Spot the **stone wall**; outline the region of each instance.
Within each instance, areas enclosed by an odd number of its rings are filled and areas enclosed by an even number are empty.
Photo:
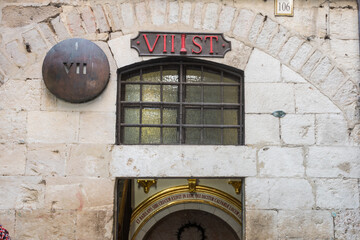
[[[0,172],[0,223],[8,229],[13,239],[112,239],[114,188],[115,177],[246,177],[246,239],[357,239],[360,231],[359,182],[360,175],[359,72],[359,41],[356,1],[295,0],[295,16],[288,18],[273,16],[273,1],[248,0],[242,1],[183,1],[149,0],[144,1],[26,0],[2,0],[0,4]],[[148,147],[115,146],[116,80],[116,69],[137,62],[150,59],[140,57],[129,46],[129,41],[140,30],[175,31],[224,32],[225,37],[232,42],[233,50],[223,59],[214,60],[245,71],[246,146],[170,147],[166,146]],[[72,37],[82,37],[93,41],[101,47],[107,55],[111,66],[111,75],[109,84],[101,96],[90,102],[82,104],[70,104],[56,98],[48,92],[42,80],[41,68],[46,52],[57,42]],[[288,114],[279,120],[270,114],[278,109]]]

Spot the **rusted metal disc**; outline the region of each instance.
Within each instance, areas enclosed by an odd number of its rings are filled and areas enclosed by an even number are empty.
[[[110,72],[110,68],[108,60],[104,52],[94,43],[88,40],[77,38],[64,40],[52,47],[45,57],[42,68],[43,79],[49,91],[59,98],[72,103],[82,103],[93,99],[99,95],[105,88],[109,80]]]

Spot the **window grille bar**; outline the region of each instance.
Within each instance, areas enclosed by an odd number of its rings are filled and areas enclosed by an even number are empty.
[[[179,80],[181,84],[180,83],[179,90],[179,102],[180,107],[179,112],[180,110],[179,117],[180,121],[179,122],[179,143],[180,145],[184,143],[185,143],[184,135],[183,130],[183,124],[184,120],[183,111],[183,85],[182,83],[185,82],[183,78],[184,78],[183,67],[183,65],[181,61],[180,66]]]
[[[210,63],[201,63],[191,62],[182,60],[180,61],[170,61],[155,63],[147,64],[141,63],[141,65],[139,66],[133,67],[130,69],[124,69],[120,72],[123,74],[126,74],[131,73],[137,70],[142,69],[146,69],[148,68],[153,69],[153,68],[161,65],[164,66],[179,66],[179,62],[181,62],[183,66],[192,66],[192,67],[196,66],[200,67],[201,66],[206,66],[210,68],[208,69],[213,69],[217,67],[218,66],[214,66],[214,64]],[[227,73],[229,73],[235,77],[239,77],[241,78],[243,74],[236,71],[230,69],[231,67],[224,66]]]
[[[240,81],[241,85],[239,86],[240,90],[239,93],[240,97],[240,101],[239,103],[241,104],[240,109],[241,121],[240,124],[241,125],[240,134],[239,134],[241,137],[239,144],[244,145],[245,143],[245,99],[244,95],[245,91],[244,78],[242,77],[240,77]]]
[[[143,85],[140,85],[140,103],[139,107],[140,111],[139,116],[139,121],[142,125],[142,112],[143,108],[141,103],[143,100],[142,91],[143,93]],[[140,126],[139,131],[139,144],[143,143],[142,142],[142,129]],[[143,78],[143,71],[144,70],[140,69],[140,79],[142,82]]]
[[[163,104],[162,104],[160,106],[160,123],[163,124]],[[164,102],[163,97],[163,85],[160,85],[160,99],[161,103],[162,103]],[[160,128],[160,143],[163,144],[163,128]],[[160,66],[160,80],[162,83],[163,79],[163,66]]]
[[[240,77],[239,82],[241,83],[239,87],[239,98],[238,100],[240,104],[239,109],[239,123],[241,127],[240,128],[240,132],[238,135],[239,139],[238,141],[240,145],[243,145],[244,143],[244,106],[244,93],[243,95],[244,87],[244,83],[243,78]]]
[[[224,86],[221,86],[221,90],[220,88],[221,94],[221,103],[224,103]],[[224,108],[225,107],[221,106],[221,123],[224,124]],[[224,131],[222,127],[221,129],[221,144],[223,144],[224,140]],[[223,71],[221,71],[221,83],[223,83]]]
[[[224,129],[238,129],[237,142],[233,145],[244,145],[244,80],[242,75],[237,72],[228,71],[226,66],[222,70],[210,64],[194,63],[182,60],[175,62],[162,63],[144,65],[124,71],[118,70],[118,83],[117,87],[118,91],[117,98],[117,134],[116,143],[121,145],[124,135],[124,128],[129,127],[135,127],[139,129],[139,137],[138,144],[143,144],[142,135],[142,128],[146,127],[151,128],[160,128],[160,144],[164,144],[164,128],[177,128],[176,144],[187,144],[185,129],[192,128],[198,128],[200,131],[200,141],[198,144],[205,145],[210,135],[205,140],[205,129],[215,128],[220,129],[221,132],[216,144],[224,144],[225,140],[225,133]],[[160,86],[160,101],[154,102],[148,102],[144,101],[144,85],[154,85]],[[143,110],[146,108],[152,108],[159,109],[160,113],[160,124],[143,124]],[[125,108],[139,108],[139,124],[124,123],[124,114]],[[125,101],[125,85],[131,85],[138,86],[140,101]],[[185,114],[188,109],[200,110],[200,124],[185,124]],[[186,87],[196,86],[200,87],[200,98],[202,102],[184,102],[188,99]],[[177,86],[177,97],[179,102],[164,102],[165,86]],[[220,111],[219,115],[221,124],[205,124],[205,110],[213,110]],[[238,114],[238,120],[236,125],[225,125],[225,113],[226,109],[237,110]],[[164,112],[166,108],[177,110],[177,115],[176,124],[164,124]],[[238,94],[238,101],[234,103],[225,103],[225,91],[226,87],[232,87],[231,92],[237,88]],[[186,74],[188,69],[195,70],[201,74],[199,82],[187,82]],[[177,71],[178,82],[164,82],[164,70]],[[215,98],[220,98],[219,101],[214,103],[204,102],[205,98],[208,99],[213,90],[211,87],[219,87],[220,95]],[[160,79],[158,82],[149,82],[145,81],[144,76],[144,73],[160,72]],[[218,82],[205,82],[205,72],[212,74],[216,74],[219,78]],[[238,82],[225,82],[225,73],[228,78],[234,80],[238,79]],[[127,81],[128,78],[137,78],[136,75],[140,77],[139,81]],[[210,92],[205,88],[209,86]],[[176,77],[171,77],[168,79],[173,79]]]
[[[116,144],[120,144],[121,134],[122,134],[121,129],[120,123],[123,121],[120,119],[122,116],[120,96],[121,96],[121,85],[120,81],[121,77],[121,74],[118,75],[117,92],[117,117],[116,115],[117,120],[116,129],[117,129],[116,134]]]
[[[239,125],[226,125],[218,124],[220,125],[214,124],[137,124],[121,123],[120,126],[123,127],[179,127],[180,125],[184,128],[238,128],[241,126]]]
[[[197,86],[238,86],[241,84],[235,83],[229,83],[211,82],[183,82],[182,85]],[[176,82],[153,82],[139,81],[135,82],[121,81],[122,84],[129,85],[176,85],[178,86],[182,83]]]
[[[204,124],[204,109],[202,104],[201,106],[201,113],[200,120],[201,118],[201,123]],[[201,102],[204,103],[204,85],[201,85]],[[201,132],[200,139],[200,143],[203,144],[204,140],[204,130],[202,127]],[[203,66],[201,66],[201,82],[205,81],[204,80],[204,75]]]
[[[232,107],[237,108],[241,106],[242,106],[242,104],[230,103],[209,103],[189,102],[168,102],[164,103],[160,102],[133,102],[121,101],[120,103],[126,106],[137,106],[139,105],[152,107],[156,106],[160,106],[162,104],[165,106],[179,106],[183,105],[187,107],[192,107],[190,106],[199,107],[203,106],[216,107],[225,107],[230,108]]]

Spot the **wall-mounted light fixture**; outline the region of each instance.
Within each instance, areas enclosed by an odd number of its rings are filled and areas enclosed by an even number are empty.
[[[273,116],[278,118],[282,118],[287,114],[283,111],[279,110],[278,111],[274,111],[272,114]]]

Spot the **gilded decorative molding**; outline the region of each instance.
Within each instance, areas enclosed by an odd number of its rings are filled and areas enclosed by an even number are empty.
[[[195,193],[196,191],[197,179],[188,179],[189,192],[191,193]]]
[[[144,193],[148,194],[146,193],[148,193],[151,186],[155,184],[156,184],[156,180],[152,180],[154,179],[150,180],[137,180],[138,184],[142,187],[144,188]]]
[[[133,211],[131,219],[131,222],[133,222],[143,210],[152,205],[159,200],[168,197],[177,193],[185,193],[189,192],[189,188],[186,184],[182,186],[172,187],[159,192],[151,196],[138,205]],[[203,186],[197,186],[197,192],[202,193],[206,193],[220,198],[234,205],[241,211],[242,209],[242,205],[241,201],[232,196],[227,193],[226,193],[214,188]]]
[[[240,194],[241,193],[242,181],[240,180],[238,181],[229,181],[228,184],[230,184],[234,187],[236,194]]]
[[[240,225],[242,225],[241,217],[240,218],[227,208],[223,206],[210,201],[206,199],[197,199],[182,199],[171,201],[156,209],[155,209],[146,216],[144,218],[139,224],[131,239],[134,240],[145,224],[155,215],[161,211],[172,206],[180,204],[193,203],[205,204],[219,209],[229,215],[233,219]],[[147,199],[138,205],[134,210],[131,217],[131,224],[136,224],[135,219],[139,217],[140,214],[160,200],[167,199],[177,194],[184,193],[184,194],[189,193],[189,185],[184,185],[182,186],[172,187],[159,192],[151,196]],[[205,186],[197,185],[195,194],[199,194],[204,193],[224,200],[228,203],[232,205],[241,212],[242,210],[242,202],[238,199],[228,194],[217,189]]]

